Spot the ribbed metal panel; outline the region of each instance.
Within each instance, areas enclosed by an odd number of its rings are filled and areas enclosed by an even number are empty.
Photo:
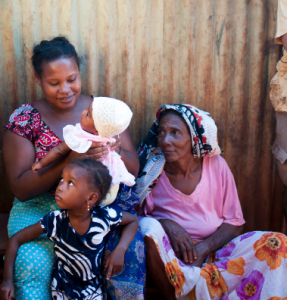
[[[245,230],[281,230],[283,220],[281,205],[281,184],[276,174],[270,148],[274,138],[274,113],[269,100],[269,83],[275,72],[275,67],[282,49],[274,43],[276,23],[277,0],[272,0],[123,0],[0,0],[0,116],[1,128],[7,122],[9,114],[22,103],[33,101],[41,96],[41,90],[36,86],[30,59],[33,46],[43,39],[50,39],[58,35],[65,35],[75,45],[82,58],[82,70],[83,93],[116,97],[127,102],[134,112],[131,131],[134,142],[137,146],[146,134],[154,118],[156,110],[164,103],[190,103],[210,112],[218,125],[220,145],[224,151],[224,156],[233,172],[247,223]],[[1,193],[0,212],[8,211],[12,200],[1,164]]]

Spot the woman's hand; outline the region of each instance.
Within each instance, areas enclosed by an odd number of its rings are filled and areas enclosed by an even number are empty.
[[[69,160],[70,162],[73,158],[74,159],[88,158],[96,160],[101,161],[105,158],[104,157],[108,152],[107,146],[103,145],[99,142],[93,142],[91,146],[87,152],[85,153],[79,153],[72,151],[70,152],[69,156]]]
[[[197,267],[202,267],[203,264],[205,260],[208,255],[209,250],[204,242],[201,242],[195,245],[195,246],[197,254],[197,259],[193,261],[194,262],[190,265]]]
[[[183,229],[180,225],[173,221],[168,219],[161,219],[160,222],[167,234],[171,242],[172,247],[177,257],[177,258],[182,259],[181,256],[182,253],[183,260],[186,264],[190,264],[194,262],[198,257],[196,248],[190,236],[185,229]]]
[[[14,286],[12,280],[4,280],[1,285],[0,288],[0,299],[3,300],[12,300],[14,295]]]
[[[112,151],[117,151],[115,152],[119,153],[121,145],[121,140],[120,135],[115,136],[113,137],[115,140],[116,141],[112,143],[108,143],[107,145],[110,149]]]
[[[198,259],[192,263],[192,266],[196,266],[201,267],[204,261],[207,256],[221,248],[242,232],[243,226],[235,226],[227,223],[223,223],[215,232],[203,241],[197,244],[196,246],[196,250],[198,255]]]

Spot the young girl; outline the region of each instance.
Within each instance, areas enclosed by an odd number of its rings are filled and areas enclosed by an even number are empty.
[[[76,124],[76,126],[68,125],[63,128],[64,142],[55,147],[44,157],[39,161],[33,164],[32,169],[35,173],[41,168],[49,165],[57,160],[61,157],[66,155],[72,150],[81,153],[85,153],[91,146],[93,141],[96,142],[100,142],[104,145],[114,142],[113,136],[119,135],[128,127],[132,117],[132,113],[129,107],[122,101],[116,99],[103,97],[95,97],[89,107],[82,112],[80,124]],[[121,182],[128,186],[131,186],[135,184],[135,179],[133,175],[128,172],[119,154],[121,154],[110,150],[102,162],[108,169],[112,178],[112,184],[106,198],[102,201],[102,205],[109,205],[114,201],[117,195],[119,187],[119,183]]]
[[[44,217],[37,223],[23,229],[11,237],[6,253],[3,280],[0,287],[1,299],[12,299],[14,294],[13,281],[13,273],[14,263],[19,246],[35,238],[44,233],[55,243],[55,259],[52,277],[51,289],[53,299],[98,299],[102,299],[102,292],[101,288],[103,276],[101,262],[107,234],[118,225],[125,225],[118,245],[108,258],[105,267],[107,271],[107,279],[117,272],[121,271],[123,266],[125,253],[137,231],[138,223],[136,216],[126,212],[122,212],[100,205],[110,186],[112,179],[106,167],[100,162],[90,159],[75,160],[64,168],[61,180],[57,188],[55,197],[58,206],[62,210],[54,211]]]

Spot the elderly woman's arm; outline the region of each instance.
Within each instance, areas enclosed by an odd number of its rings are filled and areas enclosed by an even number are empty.
[[[169,219],[161,219],[157,221],[159,221],[167,234],[170,240],[173,249],[176,255],[179,259],[183,259],[183,260],[186,264],[190,264],[195,260],[197,259],[197,252],[194,244],[190,236],[187,231],[174,221]]]
[[[206,257],[211,253],[218,250],[233,239],[241,234],[243,229],[243,225],[239,226],[235,226],[227,223],[222,223],[222,225],[210,236],[206,239],[195,246],[198,257],[197,258],[191,265],[201,267]]]
[[[192,263],[193,266],[201,267],[206,257],[211,253],[220,249],[231,240],[241,234],[243,226],[235,226],[227,223],[223,223],[213,234],[203,241],[195,245],[187,231],[174,221],[167,219],[161,219],[159,221],[168,235],[173,249],[178,258],[183,260],[186,264]]]

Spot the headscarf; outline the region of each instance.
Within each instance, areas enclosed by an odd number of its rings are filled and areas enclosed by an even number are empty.
[[[140,206],[142,206],[143,202],[157,182],[163,170],[165,163],[165,159],[161,149],[158,144],[157,138],[160,115],[167,110],[175,110],[183,117],[190,130],[193,156],[198,157],[220,155],[221,151],[218,144],[217,133],[217,127],[214,122],[209,113],[201,110],[191,105],[185,104],[170,104],[162,106],[157,112],[155,120],[147,136],[143,141],[138,149],[138,153],[140,161],[140,169],[137,181],[137,190],[139,197]]]

